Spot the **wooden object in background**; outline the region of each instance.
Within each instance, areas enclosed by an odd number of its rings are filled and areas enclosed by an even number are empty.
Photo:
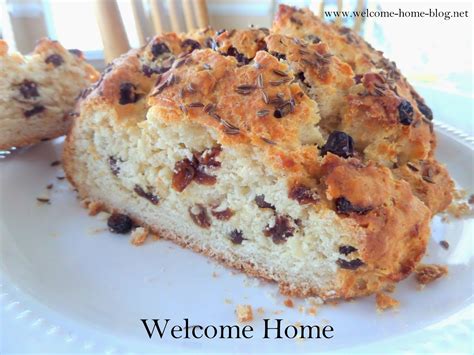
[[[150,6],[153,25],[154,30],[155,34],[159,34],[163,33],[164,29],[163,26],[163,22],[161,18],[161,10],[159,2],[160,0],[150,0]]]
[[[168,5],[169,15],[171,26],[171,30],[174,32],[181,32],[180,29],[180,24],[178,14],[178,0],[168,0]]]
[[[194,18],[194,12],[192,2],[194,0],[182,0],[183,12],[185,20],[186,28],[187,31],[191,31],[195,29],[196,28]]]
[[[105,61],[109,62],[126,52],[130,49],[127,37],[118,6],[115,0],[96,0],[95,3],[96,17],[104,48],[104,53]]]
[[[204,28],[208,26],[209,24],[208,14],[206,0],[192,0],[197,18],[197,23],[199,28]]]

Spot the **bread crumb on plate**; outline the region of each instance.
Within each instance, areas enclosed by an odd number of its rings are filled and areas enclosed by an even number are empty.
[[[136,246],[139,246],[144,244],[149,234],[148,229],[141,227],[137,227],[132,231],[131,236],[131,243]]]
[[[415,270],[415,275],[416,279],[419,284],[424,285],[428,284],[439,278],[444,276],[448,274],[448,269],[446,266],[434,264],[419,264]]]
[[[399,305],[399,301],[387,295],[382,292],[378,292],[376,295],[376,306],[378,311],[382,311],[393,308],[397,308]]]
[[[249,322],[253,320],[253,314],[252,307],[249,305],[242,305],[238,304],[235,311],[239,322]]]

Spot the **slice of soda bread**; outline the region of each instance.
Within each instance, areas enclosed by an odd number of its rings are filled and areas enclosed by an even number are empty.
[[[407,276],[424,254],[429,236],[431,211],[413,192],[409,183],[394,175],[386,159],[406,160],[424,155],[407,142],[409,136],[432,137],[427,124],[399,128],[390,126],[392,137],[400,142],[395,152],[374,157],[365,152],[368,141],[360,142],[328,121],[338,117],[347,105],[349,92],[356,86],[353,69],[333,54],[326,43],[312,43],[259,28],[243,31],[220,31],[214,35],[208,30],[188,35],[166,34],[155,38],[143,49],[132,51],[118,59],[104,72],[100,80],[86,92],[77,108],[78,115],[67,138],[63,160],[68,179],[77,189],[80,197],[100,203],[109,211],[125,214],[168,239],[251,274],[278,282],[283,293],[302,296],[317,295],[324,299],[355,297],[372,293]],[[399,124],[397,105],[402,99],[391,95],[392,109],[387,114]],[[414,140],[421,150],[429,150],[425,143]],[[375,122],[365,122],[369,131]],[[421,120],[417,111],[412,121]]]
[[[74,107],[75,100],[82,90],[86,88],[98,78],[98,74],[94,68],[85,61],[81,52],[76,50],[68,51],[61,46],[58,42],[42,38],[37,45],[33,53],[27,57],[17,53],[9,53],[7,43],[0,39],[0,149],[6,149],[34,144],[40,141],[57,137],[65,134],[72,121],[70,114]]]

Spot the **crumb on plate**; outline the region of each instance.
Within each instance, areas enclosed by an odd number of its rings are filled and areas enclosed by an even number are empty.
[[[446,266],[434,264],[419,264],[415,270],[415,275],[416,279],[419,284],[424,285],[428,284],[439,278],[444,276],[448,274],[448,269]]]
[[[293,299],[288,298],[284,300],[284,305],[287,307],[292,308],[294,305],[293,301],[291,300]]]
[[[242,305],[238,304],[235,311],[239,322],[248,322],[253,320],[253,313],[251,305]]]
[[[144,244],[149,234],[148,229],[141,227],[137,227],[132,231],[131,236],[131,244],[136,245],[134,246],[139,246]]]
[[[387,295],[382,292],[378,292],[376,295],[376,306],[378,311],[383,311],[388,309],[395,308],[399,306],[399,301]]]

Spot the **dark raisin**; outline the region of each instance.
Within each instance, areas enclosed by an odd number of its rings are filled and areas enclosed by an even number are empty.
[[[200,165],[202,165],[210,167],[220,167],[221,163],[219,161],[215,160],[222,150],[220,146],[216,146],[211,148],[212,149],[207,149],[202,152],[198,154],[194,153],[194,156],[197,160]]]
[[[323,156],[330,152],[341,157],[346,158],[353,156],[354,152],[354,143],[352,137],[345,133],[340,131],[333,131],[329,136],[325,145],[321,149],[321,156]]]
[[[109,230],[113,233],[121,234],[125,234],[130,232],[133,226],[133,221],[126,215],[117,213],[113,213],[108,219],[107,224],[109,228]]]
[[[321,39],[317,36],[310,34],[305,37],[307,41],[312,42],[310,43],[316,44],[321,42]]]
[[[271,52],[270,53],[270,54],[280,60],[286,60],[286,55],[284,54],[273,51]]]
[[[134,190],[139,196],[145,198],[151,202],[152,204],[157,205],[159,202],[159,197],[155,195],[150,192],[145,192],[141,186],[137,185],[135,185]]]
[[[243,239],[244,240],[243,236],[243,232],[240,230],[234,229],[230,234],[230,239],[233,244],[242,244]]]
[[[44,111],[45,109],[45,107],[41,105],[35,105],[32,109],[25,111],[24,112],[24,116],[27,118],[40,113]]]
[[[216,177],[212,175],[207,174],[204,170],[204,166],[198,165],[195,171],[194,179],[198,184],[205,185],[214,185],[217,181]]]
[[[255,201],[258,207],[261,208],[269,208],[275,210],[275,207],[271,204],[265,201],[265,196],[263,195],[258,195],[255,197]]]
[[[408,100],[403,99],[399,105],[398,107],[399,117],[399,122],[403,125],[410,125],[413,121],[413,115],[414,113],[413,108],[411,104]]]
[[[291,224],[290,218],[287,216],[276,215],[275,219],[275,223],[273,227],[267,226],[264,230],[264,235],[268,237],[272,237],[272,241],[276,244],[281,244],[286,242],[289,237],[293,236],[294,228]]]
[[[118,166],[118,162],[116,158],[112,156],[110,156],[109,159],[109,165],[111,170],[113,174],[113,175],[118,176],[119,172],[120,172],[120,166]]]
[[[64,63],[64,59],[58,54],[52,54],[45,59],[45,63],[49,64],[53,64],[56,68],[57,67]]]
[[[357,251],[358,250],[354,247],[349,245],[343,245],[339,247],[339,253],[342,254],[347,255],[353,252]]]
[[[119,99],[119,104],[124,105],[134,103],[139,99],[139,95],[136,92],[136,86],[131,83],[127,82],[120,84]]]
[[[433,120],[433,115],[432,111],[426,104],[421,101],[417,100],[417,104],[418,108],[423,115],[429,120]]]
[[[154,74],[158,74],[159,72],[159,70],[152,68],[149,66],[144,64],[142,67],[142,71],[143,73],[146,77],[150,77]]]
[[[288,197],[295,200],[301,205],[306,204],[315,203],[319,201],[319,197],[317,193],[313,191],[308,187],[303,185],[297,185],[293,187],[290,189]]]
[[[336,211],[337,213],[347,215],[353,212],[354,213],[362,215],[367,213],[373,209],[370,207],[361,207],[352,205],[352,203],[344,197],[340,197],[335,200]]]
[[[188,211],[191,218],[195,224],[202,228],[209,228],[211,224],[210,221],[206,208],[199,204],[198,204],[193,207],[189,207]]]
[[[245,65],[250,63],[250,59],[246,57],[235,48],[231,46],[227,51],[226,55],[235,57],[240,64]]]
[[[336,262],[340,267],[344,269],[355,270],[365,264],[359,259],[356,259],[349,261],[342,259],[339,258]]]
[[[449,244],[446,240],[441,240],[439,243],[444,249],[448,250],[450,245]]]
[[[274,111],[274,117],[279,119],[282,118],[291,112],[292,108],[291,104],[288,102],[286,102],[286,103],[279,107]]]
[[[38,85],[34,82],[29,80],[24,80],[21,84],[19,88],[20,92],[25,99],[29,99],[40,96],[38,91],[37,86]]]
[[[292,16],[291,15],[290,20],[291,22],[299,26],[303,26],[303,25],[302,21]]]
[[[200,43],[192,39],[186,39],[182,42],[181,46],[183,49],[187,49],[188,54],[189,53],[197,49],[200,49],[201,47]]]
[[[179,161],[175,164],[172,181],[172,186],[176,191],[181,192],[193,181],[195,174],[195,167],[189,159],[184,159]]]
[[[72,54],[78,57],[82,57],[83,55],[82,51],[81,51],[78,49],[69,49],[68,51]]]
[[[151,48],[151,51],[153,55],[153,60],[157,58],[159,56],[164,53],[169,53],[170,51],[169,47],[164,43],[154,43]]]
[[[219,220],[224,221],[226,221],[230,219],[234,214],[234,212],[230,209],[228,208],[222,211],[217,211],[211,210],[211,214],[216,218]]]
[[[218,36],[227,31],[226,30],[224,27],[223,29],[219,29],[216,33],[216,36]]]
[[[359,74],[357,76],[356,74],[353,78],[356,84],[361,84],[362,82],[363,75]]]

